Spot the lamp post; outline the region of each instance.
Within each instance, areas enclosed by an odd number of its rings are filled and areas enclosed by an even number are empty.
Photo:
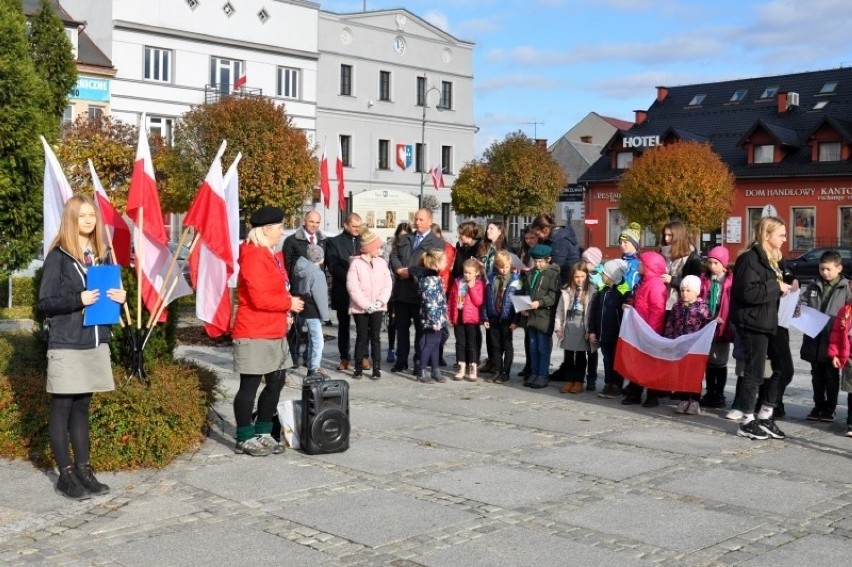
[[[433,91],[440,92],[439,88],[434,85],[425,89],[423,95],[421,130],[421,141],[420,150],[421,154],[420,175],[420,184],[419,207],[423,207],[423,202],[425,179],[426,153],[425,142],[426,110],[427,106],[428,94]],[[426,85],[426,76],[424,73],[424,88]],[[440,110],[440,104],[435,107]]]

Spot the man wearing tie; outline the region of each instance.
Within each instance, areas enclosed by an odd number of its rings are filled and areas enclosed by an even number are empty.
[[[410,327],[413,322],[415,327],[414,360],[414,374],[418,376],[420,368],[420,351],[419,340],[422,333],[419,318],[420,299],[417,282],[409,275],[409,268],[417,265],[424,252],[431,250],[444,250],[444,241],[431,232],[432,212],[428,209],[417,210],[414,220],[414,233],[400,240],[396,252],[391,257],[389,263],[397,278],[396,328],[397,336],[396,364],[392,368],[392,372],[400,372],[408,368],[408,358],[411,340]]]
[[[310,211],[305,215],[303,227],[302,226],[284,240],[283,249],[287,271],[291,281],[291,285],[294,289],[297,282],[294,280],[295,274],[295,265],[299,258],[303,257],[307,258],[307,249],[310,244],[314,244],[322,247],[325,253],[326,245],[326,237],[319,230],[321,218],[318,212],[314,211]]]

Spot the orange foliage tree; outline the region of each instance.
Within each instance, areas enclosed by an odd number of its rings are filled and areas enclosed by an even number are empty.
[[[693,142],[678,142],[673,144],[656,147],[647,151],[635,161],[620,182],[620,211],[631,221],[654,228],[658,233],[669,220],[679,220],[694,230],[718,230],[732,209],[734,185],[734,177],[727,166],[711,148],[709,144]]]
[[[472,216],[496,215],[506,217],[552,212],[558,196],[567,183],[566,175],[553,159],[548,151],[520,132],[508,134],[503,141],[495,142],[485,151],[482,160],[472,160],[462,168],[452,188],[452,206],[460,214]]]

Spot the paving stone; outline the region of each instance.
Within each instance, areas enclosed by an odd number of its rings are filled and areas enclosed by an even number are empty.
[[[543,450],[531,451],[521,456],[522,460],[550,467],[567,470],[616,481],[621,481],[640,474],[669,467],[677,462],[675,460],[649,455],[645,452],[633,452],[587,445],[565,445],[567,446],[551,447]]]
[[[546,437],[538,434],[512,429],[507,429],[479,422],[456,422],[439,428],[435,430],[413,432],[408,435],[414,438],[433,441],[443,445],[484,453],[506,450],[521,446],[527,446],[546,441]]]
[[[810,479],[816,474],[821,478],[843,483],[848,483],[850,479],[849,468],[849,455],[810,449],[806,442],[802,442],[801,446],[791,443],[776,451],[748,459],[745,462],[751,465],[798,474]]]
[[[809,535],[802,538],[749,559],[740,564],[746,567],[764,567],[768,565],[783,565],[815,567],[837,567],[848,563],[852,554],[852,539],[818,535]]]
[[[689,431],[672,427],[666,427],[656,423],[656,426],[642,429],[635,428],[625,432],[615,434],[609,437],[610,440],[635,446],[644,447],[688,455],[703,456],[714,456],[724,451],[731,452],[741,450],[746,446],[748,440],[735,436],[734,424],[712,424],[716,427],[724,427],[731,430],[731,435],[713,435],[705,433],[699,429]],[[705,416],[708,425],[711,418]]]
[[[447,461],[462,460],[465,456],[461,452],[424,443],[415,439],[409,440],[365,437],[353,442],[349,450],[343,453],[320,455],[313,457],[319,461],[329,463],[374,474],[387,474],[436,464]],[[429,434],[423,434],[429,439]]]
[[[396,432],[426,426],[438,426],[446,421],[446,417],[414,412],[397,407],[375,406],[364,408],[353,406],[350,413],[352,431],[364,429],[380,432],[386,432],[391,431]]]

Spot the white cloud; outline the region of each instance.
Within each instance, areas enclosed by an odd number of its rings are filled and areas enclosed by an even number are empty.
[[[565,86],[561,81],[542,75],[516,74],[502,75],[489,79],[481,80],[474,83],[474,88],[477,94],[489,94],[498,91],[514,88],[519,88],[529,90],[550,90],[560,89]]]
[[[444,31],[450,34],[449,20],[445,14],[436,10],[431,10],[422,15],[423,19],[431,24]]]

